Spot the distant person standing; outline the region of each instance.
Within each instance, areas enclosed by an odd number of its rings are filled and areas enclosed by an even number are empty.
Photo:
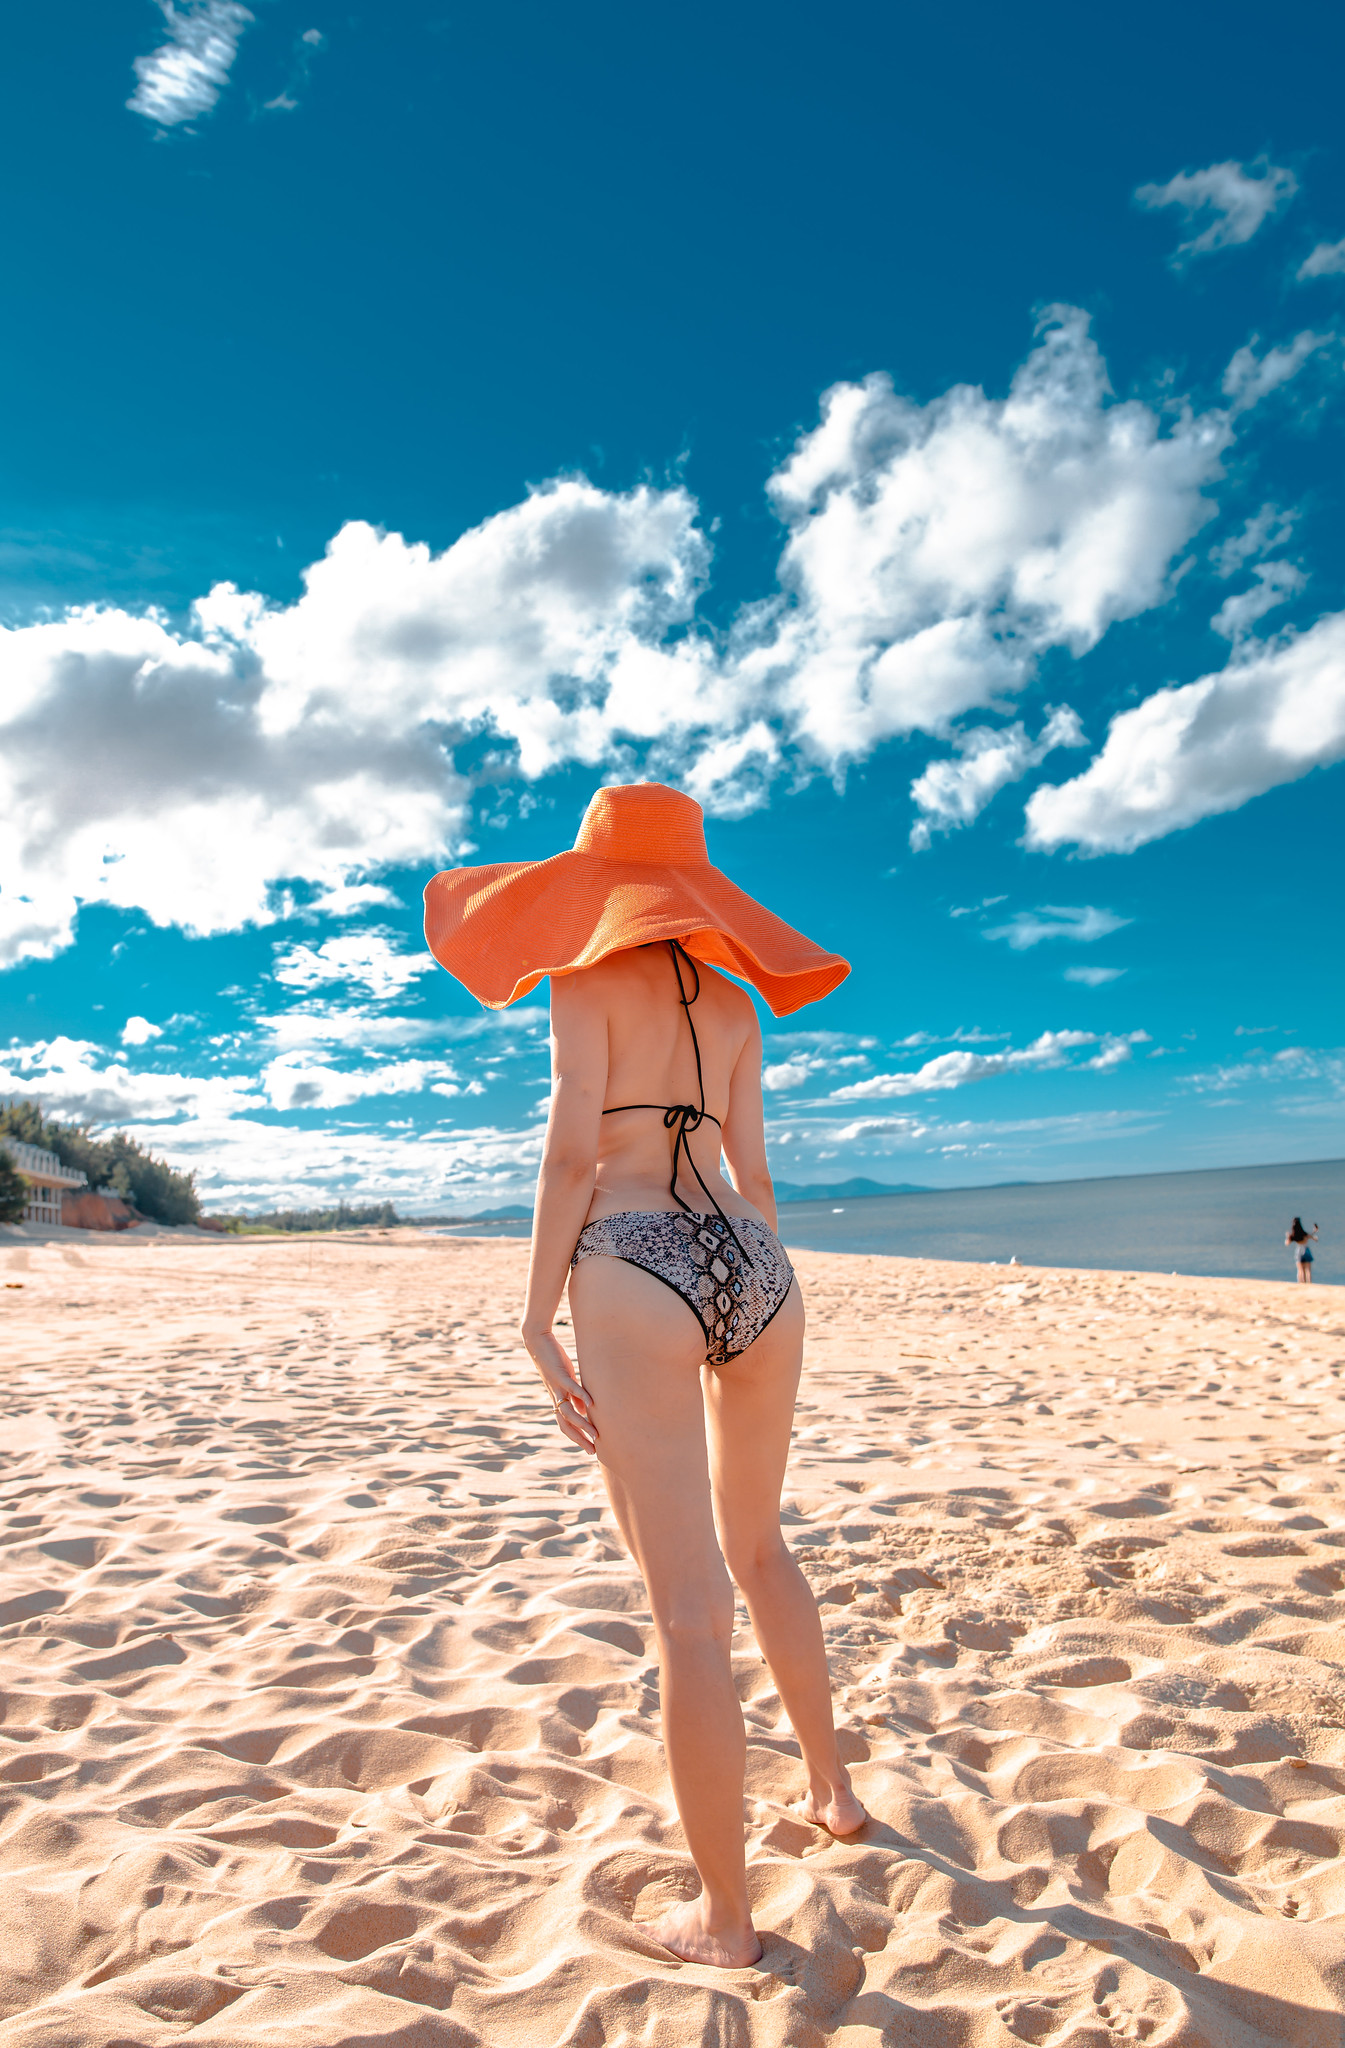
[[[1314,1224],[1310,1231],[1305,1228],[1300,1218],[1295,1216],[1285,1238],[1286,1245],[1293,1250],[1296,1262],[1298,1283],[1311,1284],[1313,1256],[1310,1244],[1318,1238],[1318,1226]]]

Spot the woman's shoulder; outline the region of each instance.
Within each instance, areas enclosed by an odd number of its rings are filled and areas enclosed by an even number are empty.
[[[621,1006],[633,998],[640,1001],[652,1000],[659,1006],[677,1003],[678,989],[667,947],[653,945],[620,950],[597,962],[550,978],[552,1005],[572,1009]],[[756,1008],[745,989],[705,962],[694,961],[695,981],[682,962],[682,983],[693,1002],[696,1018],[707,1022],[711,1016],[745,1033],[755,1031],[757,1024]],[[699,995],[691,994],[698,981]]]
[[[667,994],[674,999],[676,992],[668,957],[650,959],[652,948],[631,948],[618,951],[595,963],[550,976],[552,1006],[570,1009],[620,1007],[632,1000]]]
[[[744,1013],[755,1015],[755,1008],[745,988],[718,969],[705,962],[696,962],[703,990],[709,986],[725,1004]]]
[[[744,988],[705,963],[698,963],[702,999],[709,998],[704,1007],[712,1009],[721,1022],[744,1034],[758,1033],[757,1012],[750,996]]]

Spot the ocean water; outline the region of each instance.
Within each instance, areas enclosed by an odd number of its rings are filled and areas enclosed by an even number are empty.
[[[826,1251],[872,1253],[1031,1265],[1280,1279],[1296,1285],[1295,1265],[1282,1240],[1294,1214],[1322,1227],[1314,1264],[1315,1281],[1345,1283],[1345,1159],[1330,1161],[1041,1183],[781,1204],[780,1236],[786,1245]],[[526,1219],[450,1226],[434,1234],[528,1237],[532,1228]]]
[[[1015,1256],[1021,1265],[1132,1270],[1296,1281],[1294,1261],[1282,1240],[1294,1214],[1321,1226],[1321,1240],[1315,1247],[1314,1280],[1345,1282],[1345,1159],[1318,1162],[1103,1178],[781,1205],[780,1236],[787,1247],[1006,1263]]]

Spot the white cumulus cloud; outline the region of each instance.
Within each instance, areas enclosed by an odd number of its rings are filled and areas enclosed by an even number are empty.
[[[523,773],[537,775],[568,760],[609,761],[613,721],[661,734],[681,721],[710,723],[709,699],[697,710],[703,662],[696,648],[658,643],[690,606],[706,550],[685,492],[642,489],[621,497],[569,480],[484,523],[440,555],[361,525],[342,529],[295,605],[269,609],[261,598],[222,585],[196,606],[197,638],[176,635],[158,618],[90,607],[29,627],[0,630],[7,693],[0,711],[0,963],[51,954],[70,942],[78,905],[96,901],[144,911],[153,922],[204,935],[272,919],[282,882],[304,880],[341,911],[377,868],[443,864],[458,839],[471,783],[453,767],[452,745],[486,728],[517,742]]]
[[[1169,262],[1178,269],[1194,258],[1248,242],[1266,221],[1288,204],[1299,187],[1293,172],[1260,159],[1248,168],[1235,161],[1225,161],[1195,171],[1179,173],[1164,184],[1149,183],[1138,187],[1133,197],[1145,209],[1179,208],[1188,229],[1199,226],[1199,231],[1178,246]]]
[[[50,1116],[102,1124],[157,1123],[186,1115],[226,1117],[267,1106],[253,1076],[204,1076],[171,1072],[137,1072],[115,1057],[109,1058],[95,1042],[61,1037],[11,1047],[0,1059],[0,1095],[37,1096]]]
[[[802,1054],[785,1061],[769,1063],[763,1067],[763,1087],[772,1092],[786,1091],[803,1085],[815,1070],[816,1063]]]
[[[293,606],[269,608],[226,587],[198,609],[207,631],[250,651],[266,678],[257,704],[260,730],[273,740],[305,729],[363,736],[409,732],[426,720],[461,732],[489,723],[517,746],[522,774],[535,777],[564,761],[604,759],[614,728],[641,738],[712,722],[704,653],[697,642],[663,644],[668,629],[688,617],[709,557],[692,498],[681,488],[606,493],[578,478],[548,486],[464,535],[441,555],[357,521],[341,529],[322,560],[305,571],[305,595]]]
[[[1233,430],[1230,414],[1115,400],[1084,313],[1056,307],[1004,398],[961,386],[918,405],[880,377],[834,389],[767,487],[786,528],[777,596],[745,606],[724,636],[696,627],[694,615],[711,556],[695,502],[680,485],[609,493],[576,476],[555,480],[438,552],[356,521],[340,529],[289,605],[222,584],[200,599],[183,631],[159,616],[91,606],[0,633],[0,963],[52,955],[70,942],[80,906],[100,902],[203,935],[311,911],[345,915],[388,901],[379,874],[398,867],[434,868],[463,851],[473,791],[508,772],[533,781],[569,764],[628,779],[646,773],[681,784],[722,816],[751,808],[780,774],[835,773],[900,734],[951,736],[958,752],[917,779],[918,832],[954,828],[1051,746],[1075,744],[1076,722],[1063,708],[1034,741],[1021,725],[957,727],[973,709],[1002,713],[1051,650],[1085,654],[1112,625],[1167,601],[1205,521]],[[329,945],[289,950],[292,986],[313,989],[342,977],[389,994],[387,959],[358,964]]]
[[[1253,797],[1345,756],[1345,612],[1323,616],[1312,628],[1269,645],[1252,643],[1235,652],[1225,669],[1187,685],[1162,689],[1112,721],[1104,747],[1079,777],[1063,784],[1038,788],[1028,802],[1026,845],[1043,851],[1071,843],[1091,852],[1127,851],[1208,816],[1232,810]]]
[[[862,756],[887,737],[919,730],[944,734],[957,717],[1016,693],[1051,646],[1083,654],[1117,620],[1136,616],[1169,596],[1172,560],[1215,510],[1205,491],[1217,479],[1230,431],[1225,415],[1181,413],[1164,434],[1158,415],[1140,401],[1114,402],[1085,313],[1058,306],[1042,317],[1040,340],[1001,401],[962,385],[921,407],[896,393],[885,375],[835,388],[824,397],[822,423],[803,437],[767,488],[790,533],[779,568],[785,596],[741,620],[733,672],[740,687],[768,690],[802,747],[832,767]]]
[[[155,0],[169,29],[169,40],[150,54],[134,59],[138,84],[126,107],[165,128],[187,122],[212,110],[227,82],[243,31],[256,17],[236,0],[189,0],[180,8],[170,0]]]
[[[138,1015],[128,1018],[121,1034],[122,1043],[131,1046],[143,1045],[163,1035],[163,1028]]]
[[[1133,1044],[1149,1042],[1149,1033],[1138,1031],[1123,1036],[1107,1035],[1103,1039],[1098,1053],[1084,1063],[1089,1069],[1102,1072],[1109,1071],[1132,1058]]]

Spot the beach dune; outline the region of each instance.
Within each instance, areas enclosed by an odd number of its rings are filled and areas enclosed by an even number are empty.
[[[758,1968],[721,1973],[673,1961],[638,1926],[694,1883],[662,1763],[650,1617],[591,1464],[562,1440],[515,1333],[527,1246],[399,1233],[329,1240],[26,1242],[0,1236],[4,1581],[0,1585],[0,2043],[5,2048],[356,2048],[774,2048],[1152,2043],[1340,2048],[1345,1997],[1345,1295],[1341,1289],[799,1253],[811,1324],[785,1524],[823,1609],[847,1760],[874,1822],[842,1844],[796,1818],[797,1748],[742,1615],[735,1664],[748,1725],[749,1878],[766,1953]]]

